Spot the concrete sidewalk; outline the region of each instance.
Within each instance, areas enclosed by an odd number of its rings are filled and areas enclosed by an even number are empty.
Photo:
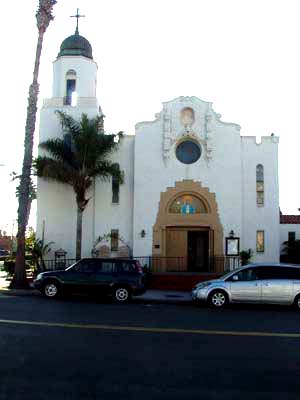
[[[32,288],[26,290],[24,289],[11,289],[9,288],[10,280],[5,279],[7,275],[1,271],[0,271],[0,295],[18,295],[22,296],[27,295],[25,296],[39,295],[40,293],[36,290]]]
[[[183,303],[187,304],[192,301],[190,292],[174,291],[153,290],[149,289],[143,295],[139,296],[135,296],[133,299],[134,302],[151,303],[171,303],[176,304]],[[30,296],[41,295],[39,291],[32,288],[27,290],[17,289],[9,289],[9,285],[10,281],[6,279],[6,274],[0,271],[0,295],[26,296]]]

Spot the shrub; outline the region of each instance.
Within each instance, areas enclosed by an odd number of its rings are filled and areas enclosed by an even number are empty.
[[[249,248],[248,250],[244,250],[240,252],[241,265],[247,265],[249,262],[251,258],[252,254],[252,250]]]
[[[3,264],[3,269],[8,275],[12,276],[14,274],[15,262],[14,260],[5,260]]]

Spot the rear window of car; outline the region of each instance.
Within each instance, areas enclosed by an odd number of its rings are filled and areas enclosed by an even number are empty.
[[[134,263],[135,262],[129,261],[119,261],[118,266],[117,264],[118,272],[136,272],[136,267]]]
[[[300,280],[300,268],[295,267],[281,266],[263,266],[257,268],[257,274],[260,280],[261,279],[273,279],[277,280],[284,279],[295,279]]]
[[[287,267],[290,269],[290,273],[291,279],[300,280],[300,268],[294,267]]]
[[[113,261],[102,261],[102,262],[99,266],[98,271],[102,272],[103,273],[111,273],[115,271],[116,269],[115,262]]]
[[[124,272],[137,272],[137,268],[134,262],[135,261],[125,260],[103,260],[100,262],[98,262],[97,268],[97,272],[100,273],[112,273],[116,272],[120,273]]]

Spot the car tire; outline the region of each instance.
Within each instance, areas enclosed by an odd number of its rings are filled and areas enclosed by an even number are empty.
[[[48,281],[43,284],[42,294],[47,298],[57,298],[60,296],[61,292],[60,284],[56,281]]]
[[[297,295],[294,301],[294,306],[296,309],[300,311],[300,295]]]
[[[211,293],[210,294],[208,298],[208,303],[211,307],[221,309],[219,308],[224,308],[228,305],[228,301],[229,302],[227,293],[223,290],[219,289],[221,290],[215,290]]]
[[[116,288],[115,289],[113,294],[114,300],[115,302],[120,303],[126,303],[130,302],[132,298],[132,294],[130,289],[126,286],[120,286]]]

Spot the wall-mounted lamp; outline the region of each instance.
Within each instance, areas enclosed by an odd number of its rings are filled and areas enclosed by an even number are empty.
[[[146,234],[146,232],[143,228],[140,233],[141,238],[145,238]]]
[[[231,230],[229,234],[229,235],[232,239],[235,235],[233,230]]]

